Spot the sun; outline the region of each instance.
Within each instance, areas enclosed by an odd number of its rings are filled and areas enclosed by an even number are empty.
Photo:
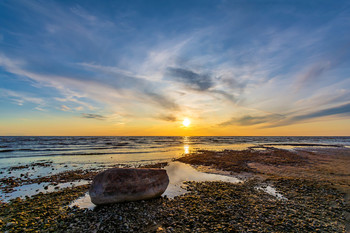
[[[191,123],[191,121],[187,118],[185,118],[182,123],[184,125],[182,126],[188,127]]]

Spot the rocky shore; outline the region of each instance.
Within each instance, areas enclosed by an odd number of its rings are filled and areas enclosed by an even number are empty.
[[[49,232],[190,232],[333,232],[347,232],[349,228],[349,220],[350,206],[348,197],[350,184],[349,150],[336,148],[328,151],[323,150],[315,151],[300,150],[296,152],[272,148],[261,150],[231,151],[214,152],[210,151],[201,151],[184,156],[178,160],[202,168],[230,171],[234,175],[243,173],[250,174],[250,178],[243,182],[236,184],[221,182],[186,182],[188,193],[171,199],[164,197],[150,200],[115,204],[96,207],[92,210],[69,207],[70,203],[87,192],[89,185],[73,187],[46,194],[41,194],[0,204],[0,232],[24,232],[28,231]],[[270,185],[275,187],[281,197],[271,195],[263,190]],[[87,172],[85,177],[90,178],[92,174]],[[57,181],[54,175],[53,180]]]

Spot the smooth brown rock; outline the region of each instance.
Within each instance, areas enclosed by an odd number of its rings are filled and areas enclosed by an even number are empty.
[[[121,202],[143,200],[158,197],[165,191],[169,183],[169,179],[165,169],[148,169],[126,168],[112,168],[97,174],[94,178],[89,191],[92,203],[97,205]]]

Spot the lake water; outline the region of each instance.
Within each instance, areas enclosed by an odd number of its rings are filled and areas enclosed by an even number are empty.
[[[181,156],[197,150],[216,150],[231,149],[242,150],[252,146],[257,146],[273,144],[277,144],[282,148],[294,148],[285,144],[316,144],[320,146],[332,145],[350,147],[350,137],[212,137],[144,137],[140,136],[130,137],[26,137],[12,137],[2,136],[0,139],[0,169],[5,169],[12,166],[47,160],[51,161],[58,168],[62,167],[71,168],[84,168],[117,164],[127,164],[131,165],[153,163],[167,161]]]

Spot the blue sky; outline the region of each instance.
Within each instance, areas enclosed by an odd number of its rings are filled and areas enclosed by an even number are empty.
[[[15,1],[0,1],[0,104],[2,110],[0,114],[0,134],[25,134],[12,123],[28,120],[35,125],[40,125],[40,119],[53,119],[61,125],[68,121],[84,122],[88,125],[101,124],[115,127],[114,135],[123,134],[132,128],[141,134],[146,126],[158,131],[157,126],[175,128],[186,116],[192,120],[193,134],[217,135],[262,134],[299,134],[288,129],[296,125],[305,124],[312,134],[342,134],[350,128],[350,5],[348,1],[139,1]],[[324,131],[312,131],[317,127],[325,127]],[[61,134],[69,134],[69,127]],[[23,128],[30,123],[22,123]],[[337,128],[330,133],[329,128]],[[41,134],[51,134],[46,131]]]

